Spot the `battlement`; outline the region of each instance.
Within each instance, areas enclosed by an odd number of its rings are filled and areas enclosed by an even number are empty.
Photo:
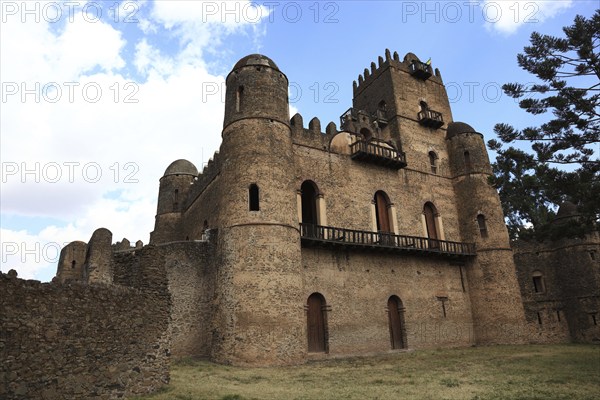
[[[184,205],[184,209],[190,206],[195,200],[217,176],[220,172],[221,168],[221,160],[219,156],[219,152],[217,151],[204,167],[192,183],[186,200]]]
[[[371,62],[370,69],[365,67],[363,74],[359,74],[357,81],[353,81],[353,91],[354,95],[358,94],[379,77],[381,73],[391,67],[412,75],[419,79],[423,79],[422,73],[430,69],[432,73],[424,79],[431,79],[442,84],[442,78],[440,72],[436,67],[435,71],[428,63],[423,63],[415,54],[408,52],[401,61],[398,54],[395,50],[393,56],[388,48],[385,51],[385,59],[381,56],[378,57],[378,64]]]
[[[112,246],[113,252],[118,251],[133,251],[141,249],[143,246],[143,242],[140,240],[136,241],[134,246],[131,246],[131,242],[126,238],[123,238],[122,241],[112,244]]]
[[[309,123],[307,128],[304,127],[302,114],[297,113],[290,119],[290,123],[292,138],[294,143],[301,144],[322,149],[326,149],[331,139],[339,132],[335,123],[329,121],[323,133],[320,120],[316,117],[312,118]]]

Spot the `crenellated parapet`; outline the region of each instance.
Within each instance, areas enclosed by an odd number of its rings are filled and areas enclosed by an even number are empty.
[[[303,117],[297,113],[290,119],[290,124],[293,143],[321,149],[327,149],[331,140],[338,132],[337,125],[333,122],[329,122],[326,127],[323,133],[320,120],[316,117],[315,117],[309,121],[308,128],[304,128]]]
[[[143,243],[140,239],[133,245],[131,245],[131,243],[127,238],[123,238],[120,242],[117,242],[112,245],[113,251],[133,251],[141,249],[143,247]]]
[[[385,49],[385,57],[378,56],[378,63],[371,62],[370,68],[365,68],[363,73],[358,76],[357,81],[353,81],[353,91],[354,95],[358,94],[368,86],[380,76],[382,72],[389,68],[393,68],[397,70],[405,72],[419,79],[430,79],[442,84],[442,78],[439,70],[432,67],[430,63],[421,61],[416,55],[408,52],[401,61],[397,51],[392,54],[389,49]]]
[[[219,174],[221,169],[221,160],[219,156],[219,152],[217,151],[204,167],[201,173],[195,178],[190,187],[187,197],[182,208],[187,209],[206,188]]]

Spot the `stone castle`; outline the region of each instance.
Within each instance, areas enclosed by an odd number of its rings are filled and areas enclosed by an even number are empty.
[[[256,54],[239,59],[226,79],[225,113],[220,150],[200,173],[190,160],[175,160],[161,177],[155,226],[147,246],[138,241],[133,248],[127,239],[112,245],[112,234],[104,228],[97,230],[88,243],[74,242],[63,248],[56,277],[51,290],[105,291],[110,304],[116,291],[137,306],[122,311],[128,320],[113,322],[124,337],[130,337],[129,318],[167,328],[138,334],[152,343],[153,358],[140,360],[136,349],[118,356],[134,360],[122,368],[130,375],[116,388],[122,395],[149,391],[169,380],[163,366],[170,357],[203,356],[220,363],[263,366],[300,363],[310,359],[391,352],[396,350],[527,342],[592,341],[600,339],[600,275],[598,265],[600,239],[597,234],[562,245],[553,244],[543,248],[523,244],[513,255],[497,191],[487,183],[492,171],[482,135],[466,123],[454,121],[440,72],[410,52],[402,59],[388,50],[355,81],[352,107],[341,116],[340,129],[331,121],[323,133],[319,119],[313,118],[306,128],[301,115],[289,116],[288,78],[270,58]],[[116,389],[93,376],[88,383],[110,398]],[[142,299],[162,311],[141,321],[139,306]],[[576,279],[560,268],[577,254]],[[20,290],[19,279],[3,277],[0,283]],[[86,318],[75,310],[64,318]],[[29,331],[20,325],[13,328],[20,336]],[[110,331],[111,322],[102,322]]]

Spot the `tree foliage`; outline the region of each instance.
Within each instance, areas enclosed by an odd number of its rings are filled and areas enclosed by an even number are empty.
[[[530,38],[530,46],[526,46],[523,53],[516,56],[519,66],[538,78],[539,83],[528,85],[520,83],[510,83],[503,85],[503,92],[513,98],[518,99],[520,108],[533,115],[552,114],[543,123],[520,130],[506,123],[498,123],[493,129],[501,141],[490,140],[487,145],[498,154],[493,166],[494,174],[492,182],[499,190],[511,236],[515,237],[534,236],[540,239],[584,232],[595,227],[600,211],[600,161],[598,157],[600,140],[600,9],[590,19],[578,15],[571,26],[563,28],[565,37],[554,37],[534,32]],[[552,220],[558,205],[567,200],[577,204],[581,218],[574,229],[552,230]],[[531,151],[503,145],[518,143],[529,143]],[[567,165],[571,165],[570,170],[563,169]]]

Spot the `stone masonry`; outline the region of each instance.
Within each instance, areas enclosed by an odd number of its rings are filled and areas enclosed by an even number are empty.
[[[537,245],[521,243],[514,259],[497,191],[487,183],[492,171],[482,134],[467,124],[453,120],[441,73],[409,52],[403,59],[388,50],[354,81],[352,107],[341,116],[339,127],[331,121],[322,129],[320,120],[289,115],[288,78],[270,58],[255,53],[239,60],[228,75],[221,147],[200,173],[191,161],[175,160],[160,179],[155,226],[147,246],[124,239],[114,245],[108,229],[98,229],[88,243],[74,242],[63,248],[54,283],[44,284],[0,276],[2,291],[0,345],[2,360],[0,398],[21,399],[33,393],[38,398],[114,398],[152,391],[168,381],[168,358],[201,357],[228,364],[265,366],[301,363],[313,359],[430,348],[510,343],[598,340],[598,235],[582,241]],[[570,271],[559,266],[576,262]]]

